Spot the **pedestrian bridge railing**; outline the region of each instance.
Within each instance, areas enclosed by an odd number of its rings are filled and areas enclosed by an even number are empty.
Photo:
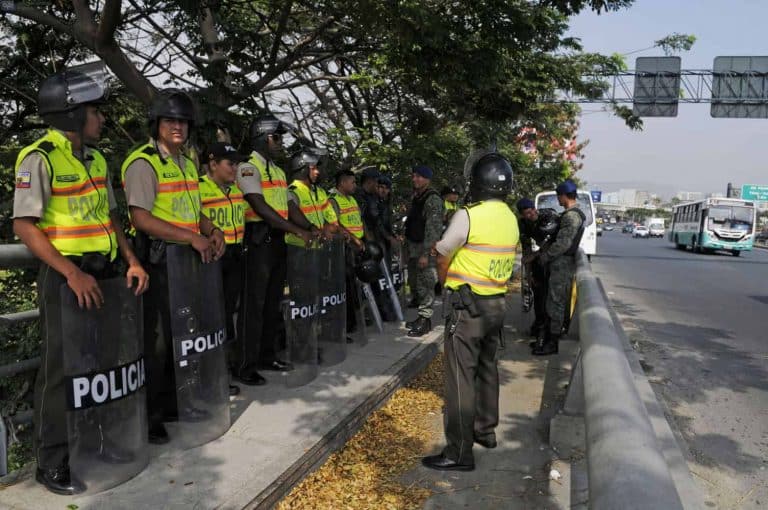
[[[17,426],[31,423],[33,414],[32,409],[7,416],[0,415],[0,476],[7,475],[8,439]],[[24,245],[16,244],[0,244],[0,270],[27,268],[33,268],[38,265],[38,261]],[[12,377],[19,374],[36,370],[40,364],[40,357],[20,360],[0,366],[0,378]],[[33,309],[0,315],[0,329],[12,324],[25,321],[36,320],[39,316],[38,309]],[[0,342],[5,342],[0,331]]]
[[[572,377],[572,386],[566,399],[566,408],[571,392],[583,392],[583,410],[585,426],[589,495],[589,507],[596,510],[633,509],[683,509],[681,499],[651,423],[647,409],[638,391],[622,340],[611,316],[607,300],[584,252],[580,249],[577,258],[578,323],[581,354],[573,373],[580,370],[579,377]]]

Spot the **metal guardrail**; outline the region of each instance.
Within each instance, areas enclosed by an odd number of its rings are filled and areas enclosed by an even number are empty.
[[[625,354],[622,342],[612,320],[607,303],[585,254],[580,249],[577,258],[578,314],[584,399],[584,412],[588,466],[589,508],[596,510],[632,509],[665,510],[683,509],[683,505],[668,466],[662,454],[646,408],[635,385],[633,374]]]
[[[38,265],[38,261],[24,245],[13,244],[0,245],[0,268],[6,269],[33,268]],[[10,417],[0,416],[0,476],[7,475],[8,434],[6,423],[12,427],[18,425],[30,423],[33,415],[32,411],[28,409]],[[40,364],[40,358],[39,357],[0,366],[0,378],[9,377],[37,369]],[[0,326],[6,326],[18,322],[34,320],[39,317],[39,311],[35,309],[0,315]]]

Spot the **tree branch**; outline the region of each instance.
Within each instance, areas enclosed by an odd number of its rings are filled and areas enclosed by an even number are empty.
[[[96,46],[98,47],[109,42],[113,37],[121,19],[121,0],[106,0],[104,7],[101,13],[100,20],[96,35]]]
[[[220,50],[219,43],[218,34],[215,26],[213,14],[210,8],[204,8],[201,12],[199,22],[202,37],[205,44],[205,48],[211,62],[217,62],[226,61],[227,57],[225,53]]]

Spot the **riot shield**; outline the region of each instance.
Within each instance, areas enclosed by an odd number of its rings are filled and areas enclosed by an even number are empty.
[[[319,298],[319,277],[318,270],[321,250],[315,245],[305,248],[287,244],[287,275],[289,294],[288,306],[284,307],[284,313],[288,361],[293,365],[293,369],[286,373],[285,381],[288,387],[297,387],[307,384],[317,377],[318,371]]]
[[[393,251],[393,257],[391,269],[392,278],[400,305],[401,310],[407,305],[406,296],[406,270],[407,262],[403,255],[403,248],[400,243]]]
[[[229,378],[223,345],[226,340],[226,326],[220,262],[203,264],[199,254],[187,245],[167,245],[167,264],[171,328],[173,344],[175,381],[178,412],[178,420],[171,435],[183,449],[204,444],[217,438],[227,431],[230,425],[229,400]]]
[[[379,333],[383,332],[383,320],[379,311],[373,290],[372,289],[370,284],[364,282],[360,282],[360,293],[362,297],[368,304],[369,312],[370,312],[374,323]]]
[[[388,296],[391,308],[397,320],[401,322],[404,320],[399,298],[396,291],[389,269],[384,259],[383,258],[380,262],[381,275],[380,284],[381,291]]]
[[[96,492],[108,489],[128,480],[143,470],[148,462],[145,376],[143,350],[141,300],[127,289],[123,277],[100,281],[99,285],[105,297],[103,307],[91,310],[79,308],[76,296],[65,283],[60,288],[61,315],[61,328],[64,344],[62,355],[67,398],[67,421],[69,456],[69,464],[72,475],[85,483],[89,492]]]
[[[342,362],[346,357],[347,344],[346,339],[347,314],[346,303],[346,269],[344,243],[343,239],[339,238],[322,243],[319,250],[319,257],[320,264],[318,272],[319,280],[319,294],[320,308],[318,344],[319,352],[319,360],[322,365],[334,365]]]

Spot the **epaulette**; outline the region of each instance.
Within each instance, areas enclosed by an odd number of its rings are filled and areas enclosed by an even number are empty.
[[[51,141],[47,140],[46,140],[37,145],[36,151],[37,150],[47,153],[46,154],[51,152],[55,150],[55,146]]]
[[[144,153],[150,156],[154,156],[158,154],[158,152],[155,148],[150,145],[148,145],[141,151]]]

